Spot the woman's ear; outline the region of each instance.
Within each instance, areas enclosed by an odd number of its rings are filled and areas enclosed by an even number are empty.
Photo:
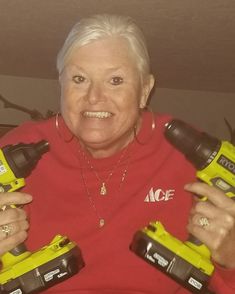
[[[147,104],[148,100],[148,99],[153,88],[155,83],[155,79],[153,75],[149,75],[145,80],[143,83],[142,96],[140,102],[140,108],[145,108]]]

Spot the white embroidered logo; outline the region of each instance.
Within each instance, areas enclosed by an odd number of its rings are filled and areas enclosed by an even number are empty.
[[[167,201],[172,200],[174,195],[175,190],[173,189],[165,190],[165,191],[161,189],[157,189],[154,191],[152,187],[149,192],[146,197],[145,196],[144,202],[152,202]]]

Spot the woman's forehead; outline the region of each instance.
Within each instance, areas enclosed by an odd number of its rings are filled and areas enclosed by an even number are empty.
[[[71,68],[83,70],[85,67],[100,66],[103,68],[107,68],[108,71],[117,70],[121,68],[130,67],[137,67],[137,61],[130,47],[125,39],[121,38],[111,38],[107,39],[97,40],[78,48],[74,48],[73,52],[71,52],[70,56],[65,64]]]

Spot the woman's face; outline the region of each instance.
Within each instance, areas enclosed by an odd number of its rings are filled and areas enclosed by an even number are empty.
[[[65,121],[70,130],[76,135],[91,153],[97,153],[97,157],[111,154],[127,145],[132,138],[133,134],[133,127],[137,123],[139,115],[139,109],[141,105],[145,105],[149,92],[149,85],[142,86],[142,84],[139,71],[126,41],[120,38],[110,38],[102,40],[98,40],[75,50],[72,54],[60,77],[61,87],[61,110]]]

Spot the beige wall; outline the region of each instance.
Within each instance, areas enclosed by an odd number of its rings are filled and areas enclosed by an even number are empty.
[[[156,111],[169,113],[186,121],[194,124],[212,135],[216,136],[221,139],[230,139],[230,134],[224,120],[225,117],[235,130],[235,93],[222,93],[212,92],[190,91],[185,90],[163,89],[156,89],[151,101],[151,105]]]
[[[211,134],[223,139],[229,139],[229,133],[224,121],[225,117],[232,125],[235,129],[235,94],[208,92],[165,89],[156,89],[151,101],[151,106],[155,111],[169,113],[196,125]],[[56,112],[59,107],[59,87],[57,81],[51,80],[24,78],[4,76],[0,76],[0,94],[14,103],[33,109],[37,109],[45,115],[48,109],[52,110]],[[0,123],[11,124],[18,124],[31,118],[29,116],[18,111],[3,108],[3,104],[0,100]]]

